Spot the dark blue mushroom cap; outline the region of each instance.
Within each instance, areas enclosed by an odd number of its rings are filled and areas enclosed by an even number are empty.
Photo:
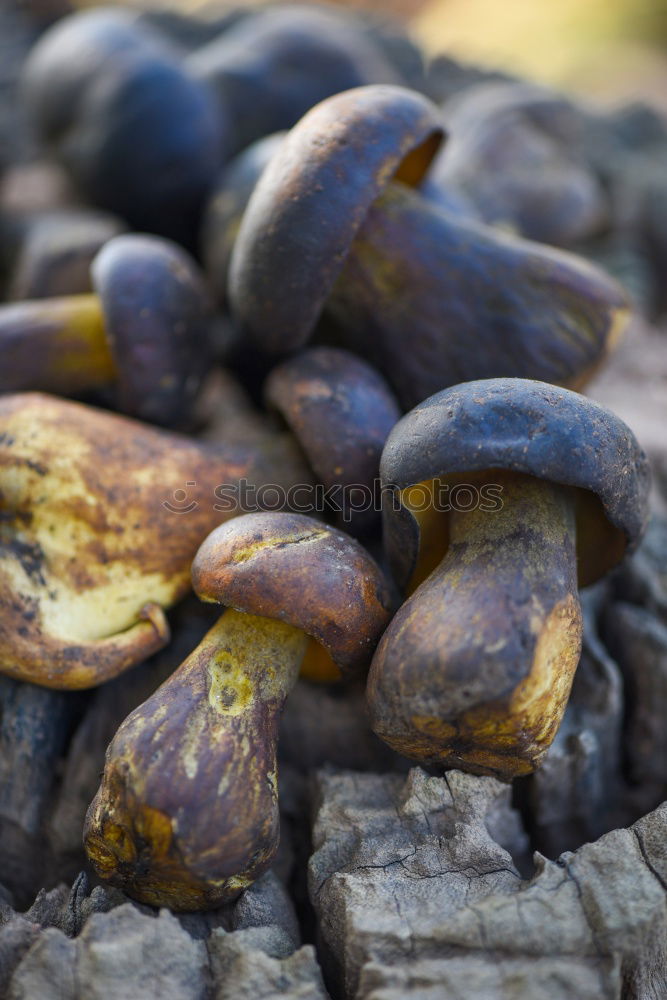
[[[566,389],[533,380],[500,378],[463,383],[436,393],[404,416],[389,434],[381,459],[385,537],[390,561],[401,585],[405,585],[412,575],[419,551],[420,535],[418,522],[403,504],[393,502],[403,488],[433,479],[497,469],[510,470],[581,490],[577,497],[579,578],[581,586],[596,581],[639,543],[647,522],[650,475],[647,458],[630,429],[618,416],[590,399]]]
[[[199,269],[188,253],[177,245],[159,237],[128,233],[107,242],[93,262],[92,273],[94,287],[101,300],[107,333],[118,372],[117,382],[118,402],[122,411],[138,418],[170,427],[187,427],[204,377],[211,364],[212,344],[212,304]]]
[[[412,184],[420,183],[444,136],[438,108],[424,95],[396,85],[368,85],[339,93],[315,106],[291,130],[261,176],[249,200],[231,258],[228,289],[230,305],[241,328],[268,353],[289,352],[303,345],[311,334],[358,231],[373,201],[394,177]]]
[[[124,217],[134,229],[153,231],[193,246],[204,202],[224,159],[226,122],[210,89],[188,72],[177,53],[165,40],[136,23],[136,15],[106,9],[76,14],[64,19],[42,37],[27,60],[22,83],[25,103],[38,136],[61,162],[88,201]]]

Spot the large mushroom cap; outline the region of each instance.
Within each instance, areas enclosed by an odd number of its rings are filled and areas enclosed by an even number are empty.
[[[129,233],[110,240],[97,255],[92,266],[93,283],[102,303],[106,326],[118,372],[119,405],[124,412],[145,420],[168,426],[188,425],[191,410],[211,361],[212,345],[211,339],[212,303],[195,261],[178,245],[159,237]]]
[[[381,461],[382,484],[399,496],[398,505],[385,497],[384,522],[390,561],[400,583],[406,585],[416,565],[420,543],[419,523],[402,501],[400,491],[412,485],[431,480],[497,469],[511,470],[577,489],[579,585],[590,584],[610,570],[640,540],[648,517],[649,468],[646,456],[626,424],[606,408],[570,390],[532,380],[501,378],[462,383],[431,396],[401,419],[389,435]]]
[[[46,143],[59,143],[74,124],[94,80],[117,60],[127,58],[128,53],[152,44],[152,35],[138,26],[136,13],[129,10],[103,7],[96,9],[77,12],[59,21],[47,31],[34,46],[25,64],[22,79],[22,97],[38,134]]]
[[[232,307],[243,328],[269,352],[289,351],[302,345],[310,335],[359,228],[372,202],[394,176],[408,183],[419,183],[443,139],[443,131],[438,108],[422,94],[393,85],[370,85],[349,90],[321,102],[297,123],[262,175],[250,199],[232,255],[229,280],[229,296]]]
[[[192,566],[193,588],[202,600],[220,603],[250,614],[279,620],[300,628],[324,647],[344,675],[355,675],[367,665],[391,614],[391,595],[382,571],[362,546],[342,532],[303,515],[284,513],[256,513],[236,518],[212,532],[200,547]]]
[[[159,35],[137,21],[137,15],[109,9],[77,13],[59,22],[40,39],[27,61],[22,81],[25,104],[38,136],[63,165],[87,200],[125,218],[133,229],[150,230],[192,245],[205,199],[223,160],[227,123],[208,87],[188,72],[175,48]]]

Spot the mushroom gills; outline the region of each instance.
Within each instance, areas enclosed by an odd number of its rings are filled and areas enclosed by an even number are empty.
[[[397,751],[417,759],[508,779],[533,771],[545,754],[560,724],[581,652],[582,618],[578,594],[574,491],[517,472],[493,471],[468,476],[465,483],[496,490],[502,505],[498,510],[485,502],[470,511],[452,510],[448,516],[449,545],[442,561],[404,604],[381,640],[369,674],[369,701],[374,731]]]
[[[339,682],[342,676],[331,655],[317,640],[310,638],[301,664],[300,675],[304,679],[321,683]]]
[[[269,867],[277,849],[279,836],[276,747],[278,721],[285,700],[297,678],[309,639],[304,631],[283,622],[228,609],[176,672],[123,722],[108,750],[102,784],[87,814],[84,837],[86,850],[96,872],[141,902],[182,911],[215,907],[234,897]]]
[[[34,389],[56,393],[72,393],[99,388],[114,382],[117,372],[107,339],[100,300],[94,293],[3,305],[0,309],[0,391],[18,391]]]

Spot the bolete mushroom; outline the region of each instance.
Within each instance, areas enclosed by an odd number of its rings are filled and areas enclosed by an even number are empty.
[[[91,273],[95,294],[28,301],[0,306],[0,389],[6,391],[39,390],[72,395],[114,383],[116,405],[126,414],[166,426],[181,427],[188,425],[200,388],[212,361],[214,316],[209,294],[197,265],[185,250],[168,240],[153,236],[126,234],[110,239],[93,259]]]
[[[229,605],[221,618],[174,674],[124,721],[108,749],[101,786],[87,813],[83,843],[97,873],[139,901],[176,910],[207,909],[233,898],[268,868],[277,850],[279,833],[276,751],[278,721],[285,700],[310,649],[316,657],[332,657],[345,675],[356,676],[363,670],[390,615],[390,592],[379,568],[361,546],[342,532],[300,515],[269,513],[244,515],[215,530],[202,545],[193,563],[193,587],[202,600]]]
[[[228,289],[230,305],[244,331],[268,353],[288,352],[304,345],[310,337],[367,210],[392,177],[416,184],[423,178],[444,136],[438,108],[423,95],[397,86],[371,85],[349,90],[319,103],[294,126],[263,172],[249,200],[232,253]]]
[[[444,134],[438,109],[423,96],[399,87],[367,86],[334,96],[310,111],[290,132],[260,178],[248,202],[232,254],[228,289],[231,308],[244,332],[268,353],[288,352],[306,343],[324,310],[338,321],[341,345],[369,358],[389,380],[406,408],[444,387],[464,379],[517,375],[580,387],[628,323],[629,305],[623,290],[605,273],[574,255],[513,237],[442,208],[415,190],[424,180]]]
[[[610,411],[573,392],[538,382],[516,379],[494,379],[455,386],[431,397],[405,416],[388,436],[381,463],[387,553],[398,581],[413,592],[392,621],[375,654],[368,680],[368,702],[374,731],[397,751],[422,761],[508,779],[538,767],[560,724],[580,655],[582,620],[577,588],[592,583],[610,570],[639,540],[646,524],[649,475],[646,457],[628,427]]]
[[[49,687],[75,689],[98,685],[144,659],[167,643],[170,633],[164,611],[188,592],[190,584],[190,564],[197,547],[215,525],[239,513],[241,499],[232,488],[243,479],[257,486],[267,483],[289,486],[309,479],[298,449],[287,435],[264,436],[247,443],[205,444],[93,408],[36,393],[0,396],[0,606],[0,672]],[[228,488],[223,502],[217,502],[221,485]]]
[[[224,159],[226,119],[209,87],[188,72],[178,50],[129,11],[110,7],[74,13],[45,32],[30,53],[23,72],[22,96],[37,137],[68,171],[80,193],[93,204],[122,216],[134,229],[157,233],[194,247],[203,203]]]
[[[272,370],[265,387],[265,397],[269,405],[281,414],[305,453],[317,479],[325,488],[324,496],[338,523],[353,535],[366,533],[378,522],[380,513],[379,470],[380,457],[387,436],[400,417],[401,411],[384,379],[369,364],[346,351],[324,347],[308,348]]]
[[[445,103],[443,113],[450,137],[447,147],[435,161],[429,179],[433,185],[467,198],[475,207],[482,221],[509,227],[526,238],[559,246],[572,246],[597,235],[609,224],[609,206],[601,182],[585,160],[584,141],[588,122],[584,113],[564,97],[543,87],[516,81],[493,81],[466,88]]]

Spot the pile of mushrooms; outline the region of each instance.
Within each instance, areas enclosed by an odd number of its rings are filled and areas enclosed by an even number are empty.
[[[241,893],[272,864],[279,843],[278,719],[298,676],[340,684],[366,678],[369,725],[398,753],[439,770],[453,767],[509,781],[540,766],[561,722],[581,652],[582,620],[578,589],[600,579],[637,546],[647,522],[647,460],[627,425],[580,393],[632,320],[628,295],[608,274],[572,252],[528,239],[527,235],[590,231],[602,215],[600,195],[575,168],[551,183],[564,204],[589,205],[578,226],[556,226],[532,189],[529,210],[512,178],[491,179],[486,166],[498,127],[484,100],[449,116],[412,86],[387,46],[334,12],[277,8],[243,16],[216,39],[188,53],[137,15],[109,7],[70,16],[43,35],[24,69],[23,94],[38,137],[94,212],[114,213],[105,229],[60,217],[54,241],[20,238],[23,298],[0,304],[0,671],[23,682],[66,690],[95,687],[137,665],[170,641],[169,609],[188,593],[222,606],[221,617],[174,673],[123,722],[108,749],[100,788],[88,810],[83,841],[95,873],[144,903],[185,911],[216,907]],[[496,100],[523,143],[532,141],[512,117],[548,100],[520,89]]]

